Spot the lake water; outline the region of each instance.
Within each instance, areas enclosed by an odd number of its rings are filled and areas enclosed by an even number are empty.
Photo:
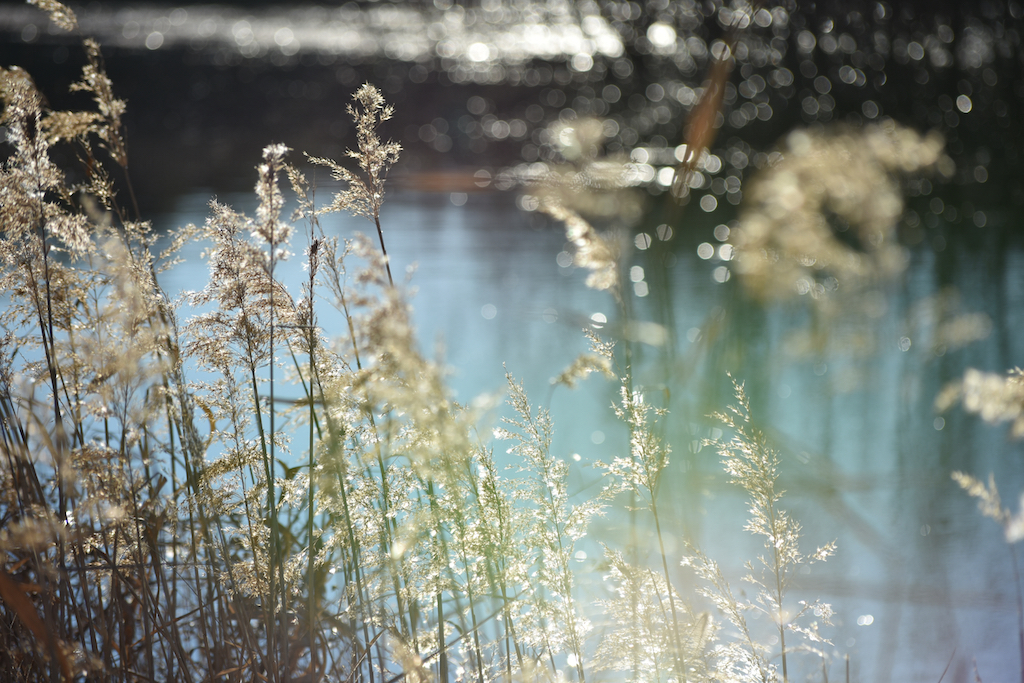
[[[1024,485],[1019,443],[1011,440],[1005,427],[989,426],[957,409],[941,415],[932,407],[939,390],[970,366],[993,371],[1010,367],[1024,354],[1024,252],[1018,240],[1005,240],[1013,225],[988,227],[987,240],[955,233],[941,252],[926,244],[915,249],[905,275],[885,289],[881,315],[834,322],[836,335],[813,355],[794,351],[794,341],[813,321],[806,303],[764,305],[751,301],[734,278],[722,284],[714,279],[716,263],[700,258],[691,238],[672,245],[668,266],[656,280],[664,290],[637,301],[640,318],[665,320],[652,300],[666,298],[674,325],[673,365],[667,370],[662,349],[642,348],[638,380],[659,396],[670,388],[672,413],[667,425],[675,460],[661,494],[677,535],[684,533],[718,560],[734,580],[758,546],[743,530],[746,506],[739,491],[725,483],[713,451],[692,448],[713,429],[705,416],[731,400],[726,370],[748,384],[756,419],[782,453],[785,503],[804,525],[808,546],[838,539],[838,556],[801,578],[794,597],[830,601],[836,610],[832,678],[844,675],[842,657],[849,654],[852,680],[937,680],[952,656],[958,678],[968,676],[972,659],[994,679],[1017,670],[1017,614],[1012,561],[1000,531],[949,478],[955,469],[985,477],[992,471],[1008,502]],[[503,390],[505,369],[524,380],[535,402],[551,406],[556,424],[555,451],[564,457],[579,452],[583,462],[624,453],[627,436],[610,413],[615,387],[594,378],[572,393],[562,387],[549,394],[549,381],[587,347],[579,328],[596,312],[616,318],[612,298],[585,288],[583,271],[556,262],[566,242],[560,227],[517,208],[514,194],[471,194],[457,207],[449,194],[395,192],[381,216],[395,273],[414,263],[415,320],[425,351],[439,349],[452,371],[451,385],[461,401]],[[941,350],[936,331],[943,317],[967,313],[985,313],[993,325],[985,338],[959,349]],[[158,219],[168,227],[203,220],[205,194],[182,197],[180,209]],[[324,223],[327,234],[347,235],[373,226],[360,219],[334,215]],[[194,263],[165,279],[168,289],[195,287],[203,267]],[[625,538],[623,517],[599,523],[592,536],[599,540]],[[953,287],[960,303],[938,314],[936,298]],[[576,486],[583,495],[596,476],[581,466]],[[852,323],[863,338],[855,345],[842,338]],[[224,196],[221,200],[247,207],[249,196]],[[633,259],[653,270],[645,254],[634,250]]]
[[[673,447],[673,465],[661,492],[678,558],[684,535],[718,560],[734,585],[759,546],[742,528],[746,514],[742,493],[727,484],[713,451],[698,445],[714,428],[706,416],[732,401],[727,372],[747,383],[755,419],[782,453],[784,503],[803,524],[808,549],[837,538],[838,555],[801,578],[793,597],[831,602],[836,612],[829,679],[843,681],[847,654],[853,681],[940,681],[969,680],[975,664],[982,681],[1015,680],[1021,670],[1015,566],[1000,530],[949,477],[956,469],[996,481],[1012,509],[1024,485],[1021,441],[959,408],[938,414],[934,398],[969,367],[1002,373],[1024,359],[1024,261],[1020,125],[1024,87],[1019,79],[1021,6],[989,4],[951,17],[871,3],[845,14],[759,14],[739,61],[714,152],[721,162],[681,215],[669,212],[662,188],[652,183],[645,217],[624,226],[625,272],[641,266],[648,293],[630,298],[636,318],[664,325],[671,341],[661,348],[637,344],[637,380],[672,408],[664,432]],[[574,484],[582,496],[596,482],[585,462],[625,452],[626,434],[610,417],[615,388],[596,378],[572,392],[548,383],[587,346],[579,329],[602,313],[615,330],[616,306],[609,296],[585,288],[583,271],[567,264],[562,227],[516,205],[521,189],[474,191],[473,171],[492,173],[543,159],[545,125],[594,115],[616,121],[608,152],[644,149],[645,159],[671,154],[704,77],[709,47],[722,28],[688,2],[671,11],[655,3],[619,4],[585,43],[568,27],[559,53],[503,53],[501,3],[482,3],[474,23],[426,8],[385,21],[352,5],[345,10],[380,34],[357,51],[342,49],[314,29],[331,17],[150,8],[96,19],[111,40],[110,70],[129,100],[128,132],[144,207],[160,229],[203,221],[210,196],[251,211],[252,168],[263,145],[277,139],[310,153],[338,157],[353,135],[341,112],[351,90],[365,79],[380,83],[399,111],[388,132],[408,148],[381,217],[395,274],[414,264],[415,320],[424,350],[441,353],[452,370],[451,385],[460,401],[503,390],[505,370],[524,380],[534,402],[551,407],[556,426],[555,449],[561,457],[582,456]],[[907,268],[848,313],[826,318],[804,296],[769,305],[752,299],[721,255],[718,226],[735,224],[736,208],[711,176],[745,182],[776,139],[794,127],[869,123],[886,115],[919,130],[940,129],[957,170],[951,181],[907,185],[908,205],[898,233],[910,255]],[[46,68],[57,92],[75,76],[66,45],[21,21],[3,47],[5,62]],[[206,266],[194,259],[164,280],[170,291],[197,287]],[[961,346],[951,342],[945,324],[982,314],[979,338]],[[365,220],[333,215],[323,224],[330,235],[373,230]],[[626,516],[614,516],[593,530],[596,540],[623,538]],[[402,33],[384,31],[389,22],[432,37],[401,52]],[[640,27],[618,47],[597,39],[622,25]],[[701,196],[717,196],[715,210],[698,208]],[[640,233],[651,235],[651,249],[635,248]],[[581,570],[597,566],[593,550]]]

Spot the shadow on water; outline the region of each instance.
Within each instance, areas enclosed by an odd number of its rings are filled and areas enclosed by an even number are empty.
[[[970,677],[973,659],[983,680],[1001,680],[1019,669],[1013,567],[998,529],[950,479],[952,470],[995,476],[1007,498],[1024,489],[1020,442],[958,409],[936,413],[935,396],[970,367],[1001,373],[1024,359],[1024,249],[1021,226],[1024,86],[1021,3],[818,3],[811,8],[765,3],[741,33],[713,148],[681,210],[667,194],[683,124],[700,97],[711,54],[733,16],[720,2],[505,3],[494,0],[460,6],[445,2],[293,9],[88,5],[82,23],[100,39],[117,91],[128,99],[127,136],[142,208],[166,227],[203,219],[205,198],[249,189],[262,145],[276,140],[319,156],[341,157],[354,136],[344,106],[362,81],[379,83],[398,113],[386,132],[406,147],[384,215],[396,263],[419,262],[417,320],[426,345],[443,337],[461,398],[501,389],[502,363],[540,388],[585,346],[576,329],[596,312],[615,313],[611,303],[583,287],[581,270],[555,256],[569,249],[557,227],[515,204],[528,165],[559,161],[548,126],[596,117],[613,122],[603,152],[631,156],[647,208],[640,221],[610,221],[622,233],[635,317],[664,325],[669,344],[634,347],[638,382],[672,410],[665,436],[673,445],[674,467],[660,494],[677,524],[676,554],[688,537],[719,557],[733,579],[753,547],[743,533],[744,504],[702,441],[713,434],[707,415],[732,401],[726,371],[746,382],[757,422],[785,455],[781,481],[811,543],[839,539],[839,557],[801,580],[799,590],[835,604],[833,680],[849,653],[854,681],[937,681],[952,654],[951,681]],[[744,289],[726,247],[749,178],[771,165],[777,140],[796,127],[861,126],[888,118],[920,131],[939,130],[956,169],[946,178],[922,175],[903,181],[907,203],[897,231],[909,261],[899,276],[874,288],[847,313],[826,316],[806,295],[767,304]],[[0,6],[0,62],[24,66],[57,109],[82,105],[66,88],[78,77],[82,57],[32,10]],[[623,435],[608,427],[612,394],[591,387],[590,397],[558,391],[551,396],[560,452],[607,458],[623,445]],[[349,231],[367,226],[339,217],[330,229]],[[974,334],[956,336],[957,321],[975,324]],[[623,532],[622,519],[604,522],[606,533]]]

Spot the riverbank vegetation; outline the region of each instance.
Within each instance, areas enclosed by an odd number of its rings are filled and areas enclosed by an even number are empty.
[[[732,405],[713,417],[719,430],[702,444],[747,496],[747,531],[763,540],[763,552],[745,568],[749,593],[731,585],[714,557],[692,543],[667,543],[684,535],[660,506],[672,449],[662,435],[671,413],[635,380],[628,339],[586,330],[590,348],[556,380],[571,388],[595,374],[618,387],[615,413],[629,437],[609,462],[586,463],[552,449],[553,421],[509,368],[506,419],[492,430],[484,418],[492,403],[457,404],[445,383],[445,366],[423,354],[411,321],[407,282],[393,277],[380,211],[401,146],[383,137],[392,110],[374,85],[358,88],[349,109],[358,135],[347,160],[306,157],[344,183],[341,191],[321,205],[289,148],[268,144],[255,174],[258,207],[252,216],[212,201],[207,222],[157,236],[134,205],[121,117],[126,107],[106,74],[99,46],[86,38],[87,65],[74,88],[90,94],[94,106],[85,112],[50,111],[27,73],[15,67],[0,71],[8,152],[1,179],[3,339],[0,345],[0,678],[14,680],[353,682],[537,680],[788,681],[804,675],[841,677],[842,662],[829,639],[830,606],[798,593],[794,574],[834,554],[830,538],[805,540],[777,485],[781,454],[755,425],[742,380],[732,382]],[[818,234],[814,214],[837,204],[835,187],[822,184],[799,222],[772,228],[751,218],[735,236],[738,274],[792,292],[804,285],[824,307],[830,289],[807,259],[826,258],[842,263],[845,281],[877,277],[901,266],[890,228],[901,207],[887,176],[942,163],[940,142],[882,126],[862,138],[793,137],[781,189],[766,182],[759,214],[775,221],[797,175],[815,176],[823,151],[862,150],[849,176],[863,185],[839,207],[869,250],[859,261],[842,242]],[[564,225],[578,265],[592,271],[587,285],[607,292],[630,323],[616,243],[580,215],[555,179],[535,191],[541,208]],[[161,289],[161,275],[196,241],[207,245],[209,280],[178,301]],[[332,210],[367,217],[375,237],[337,238],[324,233],[319,218]],[[591,539],[593,521],[612,512],[629,517],[633,534]],[[53,0],[38,1],[58,26],[77,31],[74,14]],[[297,293],[284,284],[281,263],[301,259],[306,279]],[[595,483],[583,497],[570,484],[581,471]],[[884,196],[883,212],[865,213],[867,195]],[[320,321],[327,317],[344,323],[330,335]],[[604,556],[594,564],[579,562],[597,547]],[[774,275],[757,255],[774,252]],[[820,252],[794,251],[795,244],[817,244]],[[892,159],[887,140],[903,146]]]

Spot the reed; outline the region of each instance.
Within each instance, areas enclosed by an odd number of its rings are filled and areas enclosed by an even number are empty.
[[[805,650],[827,662],[827,652],[820,648],[831,643],[819,633],[820,624],[831,625],[832,608],[826,603],[801,601],[795,609],[786,602],[794,573],[802,564],[824,561],[836,551],[835,541],[819,547],[809,555],[803,554],[800,545],[802,527],[799,522],[779,506],[784,492],[776,487],[780,457],[760,431],[752,424],[749,402],[742,384],[734,381],[735,403],[724,413],[716,413],[715,417],[734,434],[729,441],[712,440],[707,443],[716,449],[733,484],[740,486],[749,497],[749,517],[744,530],[764,538],[764,554],[757,556],[757,565],[748,561],[743,580],[757,588],[754,600],[736,598],[716,563],[699,550],[684,560],[706,583],[703,593],[717,605],[743,636],[738,642],[717,649],[715,666],[723,673],[766,682],[778,679],[778,674],[768,655],[771,650],[754,638],[744,612],[758,612],[768,617],[776,632],[783,681],[789,681],[789,663],[792,653]],[[787,645],[786,637],[789,632],[804,642],[798,647]]]
[[[697,594],[682,593],[676,554],[666,545],[659,491],[671,451],[657,434],[668,412],[650,404],[633,377],[629,354],[591,332],[592,349],[558,379],[569,387],[595,370],[621,385],[616,414],[630,435],[621,457],[600,466],[598,492],[581,496],[571,489],[573,465],[552,450],[553,422],[510,374],[507,389],[512,414],[492,439],[481,434],[482,414],[453,401],[442,366],[419,352],[406,291],[392,276],[380,216],[388,170],[402,150],[377,134],[393,112],[374,85],[360,87],[349,110],[357,128],[356,172],[333,160],[308,156],[345,185],[326,207],[317,207],[313,189],[282,144],[268,145],[255,172],[258,207],[252,217],[213,200],[206,223],[176,230],[163,250],[130,199],[128,155],[120,123],[125,103],[116,98],[96,44],[84,38],[87,65],[77,88],[93,94],[95,109],[79,112],[49,111],[28,75],[17,67],[0,71],[9,154],[0,176],[3,309],[0,348],[0,610],[0,676],[6,680],[344,681],[555,680],[625,676],[637,681],[772,680],[765,649],[743,626],[741,610],[712,561],[696,551],[691,562],[716,590],[707,594],[744,633],[738,640],[726,636]],[[790,570],[805,560],[796,547],[799,525],[776,507],[775,454],[746,426],[747,402],[737,384],[738,408],[725,419],[739,440],[719,446],[728,472],[749,493],[757,514],[749,527],[769,541],[760,603],[779,629],[783,678],[787,678],[786,632],[817,638],[815,628],[797,621],[808,610],[827,618],[827,606],[815,603],[790,616],[782,606]],[[608,537],[603,572],[613,587],[598,601],[584,599],[574,558],[596,519],[626,492],[655,525],[657,548],[645,549]],[[548,197],[544,208],[565,224],[594,286],[621,301],[615,245],[573,210]],[[159,285],[162,270],[174,266],[185,244],[204,242],[210,277],[202,287],[173,302]],[[380,249],[362,235],[343,241],[324,235],[319,216],[342,209],[373,221]],[[280,273],[301,230],[306,278],[293,297]],[[324,299],[342,315],[345,335],[333,340],[319,322]],[[60,27],[77,32],[74,14],[54,0],[38,0]],[[505,441],[517,468],[504,472],[493,456],[496,441]],[[82,164],[64,168],[53,162],[68,147]]]

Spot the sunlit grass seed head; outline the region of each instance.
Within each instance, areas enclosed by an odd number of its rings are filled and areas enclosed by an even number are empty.
[[[904,270],[907,256],[896,238],[896,226],[904,208],[901,190],[893,174],[906,174],[933,169],[950,176],[952,162],[943,154],[943,140],[937,133],[924,136],[890,122],[861,128],[835,128],[827,131],[795,130],[785,138],[780,161],[761,172],[746,193],[739,226],[729,234],[735,249],[735,268],[750,293],[759,298],[784,298],[808,292],[818,299],[836,287],[853,291],[868,284],[886,281]],[[848,231],[856,246],[844,242],[836,233]],[[835,280],[831,287],[820,286],[828,276]]]
[[[345,187],[334,195],[333,202],[321,212],[344,211],[373,220],[378,215],[384,200],[384,182],[392,165],[397,162],[402,149],[401,144],[391,141],[383,142],[378,134],[377,129],[380,124],[392,118],[394,111],[393,106],[386,104],[382,94],[375,86],[366,83],[353,96],[355,103],[348,105],[347,111],[357,126],[357,150],[347,150],[346,155],[356,161],[361,172],[354,172],[334,160],[307,155],[310,162],[330,169],[333,178],[345,183]]]
[[[953,382],[946,386],[936,399],[936,408],[940,411],[949,410],[956,402],[961,402],[966,411],[977,414],[985,421],[991,423],[1010,422],[1013,436],[1017,438],[1024,437],[1024,372],[1018,367],[1004,374],[987,373],[969,367],[960,381]]]

